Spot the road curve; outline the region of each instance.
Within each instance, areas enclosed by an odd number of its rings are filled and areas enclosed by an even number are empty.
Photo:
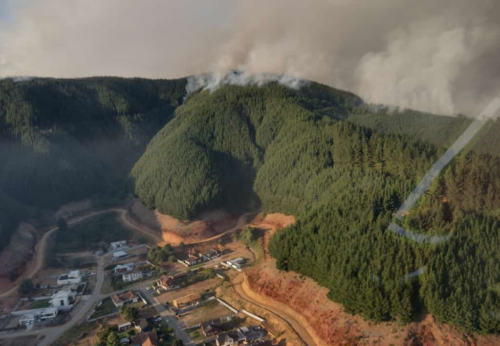
[[[276,316],[287,324],[297,335],[305,345],[310,346],[315,346],[317,345],[313,338],[305,326],[304,326],[297,320],[291,315],[283,311],[278,310],[271,306],[266,305],[256,301],[246,294],[242,286],[242,282],[238,283],[233,283],[232,288],[234,292],[243,300],[264,310]]]

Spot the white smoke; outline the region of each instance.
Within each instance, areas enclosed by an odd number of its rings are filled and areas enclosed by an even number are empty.
[[[473,115],[500,90],[500,26],[498,22],[500,2],[487,0],[377,0],[241,0],[125,1],[117,0],[96,1],[80,0],[7,0],[9,21],[0,21],[0,76],[27,75],[59,77],[73,77],[99,75],[115,75],[128,77],[173,78],[207,73],[190,81],[189,88],[200,87],[212,89],[227,83],[260,85],[268,81],[276,81],[294,87],[301,79],[312,80],[355,92],[368,102],[388,104],[399,107],[446,114],[464,113]]]
[[[225,74],[215,73],[208,73],[192,76],[189,77],[186,89],[188,95],[198,90],[208,90],[212,92],[225,85],[235,85],[239,86],[252,85],[262,86],[271,82],[276,82],[287,87],[294,89],[298,89],[308,83],[307,81],[296,77],[286,75],[266,74],[254,74],[244,70],[240,71],[231,71]]]

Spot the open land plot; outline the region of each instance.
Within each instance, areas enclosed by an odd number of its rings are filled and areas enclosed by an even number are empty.
[[[195,284],[189,286],[185,288],[170,291],[161,295],[156,298],[160,303],[164,304],[167,302],[171,303],[175,299],[176,299],[195,293],[199,293],[201,294],[207,291],[209,291],[217,287],[220,283],[221,279],[217,277],[211,279],[199,282]]]
[[[53,240],[53,249],[55,253],[80,252],[89,250],[94,251],[100,249],[102,244],[108,244],[112,242],[123,240],[130,240],[133,236],[133,232],[128,228],[124,226],[119,222],[117,213],[107,213],[95,217],[70,227],[64,231],[57,231]]]
[[[91,318],[96,318],[111,314],[117,312],[118,310],[110,297],[104,299],[100,305],[96,306],[95,311],[91,316]]]
[[[221,304],[216,300],[212,300],[193,310],[189,311],[181,316],[181,318],[187,328],[201,323],[207,321],[227,316],[232,314],[232,312]]]

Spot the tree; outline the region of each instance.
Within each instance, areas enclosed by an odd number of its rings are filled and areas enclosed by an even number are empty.
[[[118,346],[120,345],[119,338],[116,332],[115,331],[111,331],[107,338],[106,346]]]
[[[19,287],[19,293],[21,293],[23,295],[28,295],[32,291],[34,287],[33,283],[31,279],[24,279],[21,283]]]
[[[138,314],[138,309],[134,307],[128,306],[122,306],[120,309],[120,313],[127,321],[131,322],[135,320],[137,318]]]
[[[182,340],[180,339],[176,339],[173,344],[173,346],[184,346],[184,344]]]

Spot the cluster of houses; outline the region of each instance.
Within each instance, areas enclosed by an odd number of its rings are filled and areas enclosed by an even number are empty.
[[[130,329],[135,329],[138,334],[130,339],[126,338],[124,340],[120,340],[120,343],[125,344],[130,344],[134,346],[157,346],[159,337],[157,331],[158,327],[158,323],[161,322],[161,318],[156,319],[152,317],[137,320],[133,322],[128,322],[118,325],[118,332],[124,332]]]
[[[120,264],[116,265],[113,271],[115,275],[121,275],[123,282],[133,282],[138,281],[146,277],[151,277],[152,273],[151,269],[153,266],[150,262],[146,261],[144,262],[134,263]]]
[[[237,259],[228,260],[224,262],[221,262],[221,266],[227,268],[231,268],[241,272],[242,269],[242,264],[244,263],[244,259],[242,258],[235,258]]]
[[[221,256],[221,252],[215,249],[209,249],[209,250],[203,253],[199,252],[194,254],[192,253],[188,254],[188,258],[184,260],[178,260],[178,262],[188,267],[189,267],[205,262],[213,260]]]
[[[255,345],[264,346],[271,346],[272,344],[270,340],[266,340],[268,335],[267,330],[260,326],[242,327],[231,331],[225,332],[221,319],[216,319],[202,323],[200,327],[202,334],[207,338],[214,338],[215,342],[217,346],[229,346],[248,345],[257,346]]]
[[[13,311],[12,315],[21,317],[19,321],[19,325],[28,326],[33,324],[53,321],[61,311],[67,311],[71,310],[76,302],[78,294],[77,287],[73,286],[73,288],[59,290],[54,292],[51,297],[36,299],[39,300],[48,300],[48,306],[43,308]]]

